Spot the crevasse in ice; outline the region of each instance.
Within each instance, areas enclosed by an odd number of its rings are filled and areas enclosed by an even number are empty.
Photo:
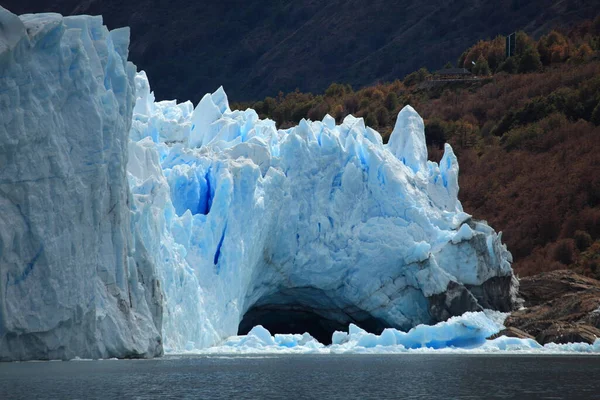
[[[302,120],[296,127],[277,131],[274,121],[261,119],[253,109],[231,111],[223,88],[204,96],[195,108],[191,102],[154,101],[146,75],[142,71],[135,77],[137,96],[130,135],[128,172],[133,199],[134,222],[155,264],[165,292],[164,340],[167,350],[187,350],[215,345],[245,325],[247,330],[266,321],[273,325],[279,316],[308,312],[317,316],[321,327],[330,332],[353,323],[375,332],[387,328],[408,329],[422,323],[431,324],[465,312],[488,308],[508,311],[516,304],[516,283],[510,264],[511,258],[500,238],[485,222],[473,220],[463,209],[458,199],[458,162],[449,144],[439,164],[427,160],[423,120],[410,105],[401,110],[388,144],[383,144],[380,134],[365,125],[363,119],[347,116],[339,126],[329,114],[321,121]]]

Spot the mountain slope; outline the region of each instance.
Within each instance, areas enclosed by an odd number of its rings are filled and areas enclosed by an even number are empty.
[[[303,91],[323,91],[333,80],[363,86],[379,81],[400,78],[419,67],[438,68],[448,61],[454,61],[465,47],[479,40],[520,29],[536,35],[547,31],[549,26],[573,23],[600,12],[600,3],[581,0],[537,0],[533,1],[505,0],[497,1],[435,0],[424,3],[413,0],[375,0],[368,3],[357,0],[282,0],[266,3],[256,0],[241,3],[230,0],[201,2],[148,0],[129,2],[117,0],[33,0],[26,2],[15,0],[3,0],[3,6],[16,13],[53,11],[65,14],[102,14],[109,28],[128,25],[132,28],[131,60],[151,77],[158,98],[173,98],[199,100],[201,95],[223,84],[233,100],[255,99],[299,88]]]

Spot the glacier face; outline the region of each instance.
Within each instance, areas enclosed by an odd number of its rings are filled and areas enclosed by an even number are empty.
[[[97,358],[160,355],[163,349],[177,351],[209,347],[261,323],[274,331],[301,323],[326,335],[354,324],[376,333],[390,327],[406,330],[422,323],[435,323],[463,313],[488,308],[509,311],[515,304],[517,283],[510,266],[511,258],[499,236],[483,222],[472,220],[458,201],[458,163],[449,145],[439,165],[428,161],[422,119],[409,105],[401,111],[388,145],[359,118],[349,116],[339,125],[328,115],[321,121],[301,121],[297,127],[278,131],[273,121],[260,119],[254,110],[232,111],[222,88],[203,97],[199,104],[154,101],[146,75],[127,62],[128,30],[107,31],[100,17],[62,17],[56,14],[15,16],[0,7],[0,284],[0,359]]]
[[[126,170],[129,132],[134,101],[135,66],[127,61],[129,29],[109,31],[103,26],[101,17],[63,17],[57,14],[24,15],[18,18],[0,6],[0,360],[48,359],[81,357],[96,358],[162,355],[162,293],[151,262],[132,223]]]
[[[231,111],[223,88],[204,96],[196,108],[189,102],[162,101],[155,104],[145,72],[135,76],[137,96],[130,136],[129,181],[134,200],[133,211],[144,245],[152,256],[165,291],[164,340],[167,351],[189,350],[215,345],[228,336],[246,332],[259,323],[273,330],[292,329],[294,322],[321,331],[323,338],[354,323],[374,332],[390,327],[406,330],[417,325],[435,323],[463,313],[488,308],[509,311],[516,303],[517,282],[510,266],[511,257],[499,236],[483,222],[473,221],[458,202],[458,162],[449,144],[439,164],[427,161],[423,120],[409,105],[401,111],[388,145],[384,145],[380,134],[364,125],[363,119],[349,116],[338,126],[330,115],[319,121],[301,121],[297,127],[278,131],[273,121],[260,119],[254,110]]]

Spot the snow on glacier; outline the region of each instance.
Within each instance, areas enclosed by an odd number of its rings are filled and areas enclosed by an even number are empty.
[[[81,16],[64,18],[57,14],[14,15],[0,6],[0,360],[132,357],[151,357],[162,354],[161,334],[162,294],[158,281],[131,224],[126,170],[128,135],[135,98],[134,89],[135,66],[127,61],[129,37],[128,28],[108,31],[100,17]]]
[[[439,164],[427,160],[422,118],[409,105],[401,111],[388,145],[384,145],[379,133],[365,125],[363,119],[347,116],[339,126],[329,114],[321,121],[302,120],[296,127],[277,131],[274,121],[261,119],[253,109],[231,111],[223,88],[204,96],[195,108],[191,102],[155,101],[144,71],[135,76],[137,97],[130,134],[128,171],[132,196],[132,221],[159,274],[165,296],[163,339],[167,351],[193,350],[222,343],[225,338],[236,335],[240,322],[251,308],[307,309],[337,326],[362,323],[407,330],[419,324],[437,323],[462,312],[493,308],[508,311],[516,302],[516,281],[512,274],[510,254],[497,234],[483,222],[474,221],[463,210],[458,198],[458,162],[449,144]],[[486,286],[498,279],[506,283],[501,298],[487,292]],[[301,336],[286,336],[285,342],[303,340]]]

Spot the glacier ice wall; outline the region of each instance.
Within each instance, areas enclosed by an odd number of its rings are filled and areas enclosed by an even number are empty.
[[[0,360],[66,358],[148,357],[161,354],[163,350],[189,350],[211,346],[238,332],[286,315],[316,314],[326,330],[343,329],[352,323],[376,333],[388,328],[408,329],[422,323],[432,324],[466,312],[490,308],[508,312],[515,304],[517,283],[510,266],[511,258],[498,233],[465,213],[458,199],[458,162],[448,144],[440,164],[428,162],[422,119],[409,105],[401,111],[388,145],[360,118],[349,116],[339,125],[328,115],[321,121],[302,121],[292,129],[277,130],[273,121],[260,119],[254,110],[232,111],[222,88],[203,97],[199,104],[154,101],[146,75],[127,62],[128,29],[108,31],[99,17],[64,17],[54,14],[16,16],[0,7],[0,322]]]
[[[130,197],[127,179],[128,134],[134,102],[134,65],[127,62],[129,29],[120,29],[109,32],[99,17],[63,17],[57,14],[24,15],[18,18],[0,6],[0,360],[48,359],[80,357],[93,358],[154,356],[161,354],[162,293],[151,262],[130,216]]]
[[[129,180],[133,197],[132,209],[143,242],[158,270],[166,298],[163,331],[166,350],[188,350],[214,345],[246,326],[246,330],[274,316],[307,311],[319,316],[330,329],[354,323],[376,332],[388,327],[408,329],[422,323],[435,323],[463,313],[487,308],[508,311],[515,306],[517,286],[510,264],[512,258],[498,235],[484,222],[474,220],[464,212],[458,198],[458,162],[449,144],[439,164],[427,160],[423,120],[409,105],[401,111],[388,144],[360,118],[349,116],[339,125],[328,115],[321,121],[302,120],[297,127],[279,131],[272,120],[261,120],[253,109],[231,111],[223,88],[203,97],[195,109],[191,102],[154,101],[146,75],[142,72],[135,77],[137,96],[130,135]]]

